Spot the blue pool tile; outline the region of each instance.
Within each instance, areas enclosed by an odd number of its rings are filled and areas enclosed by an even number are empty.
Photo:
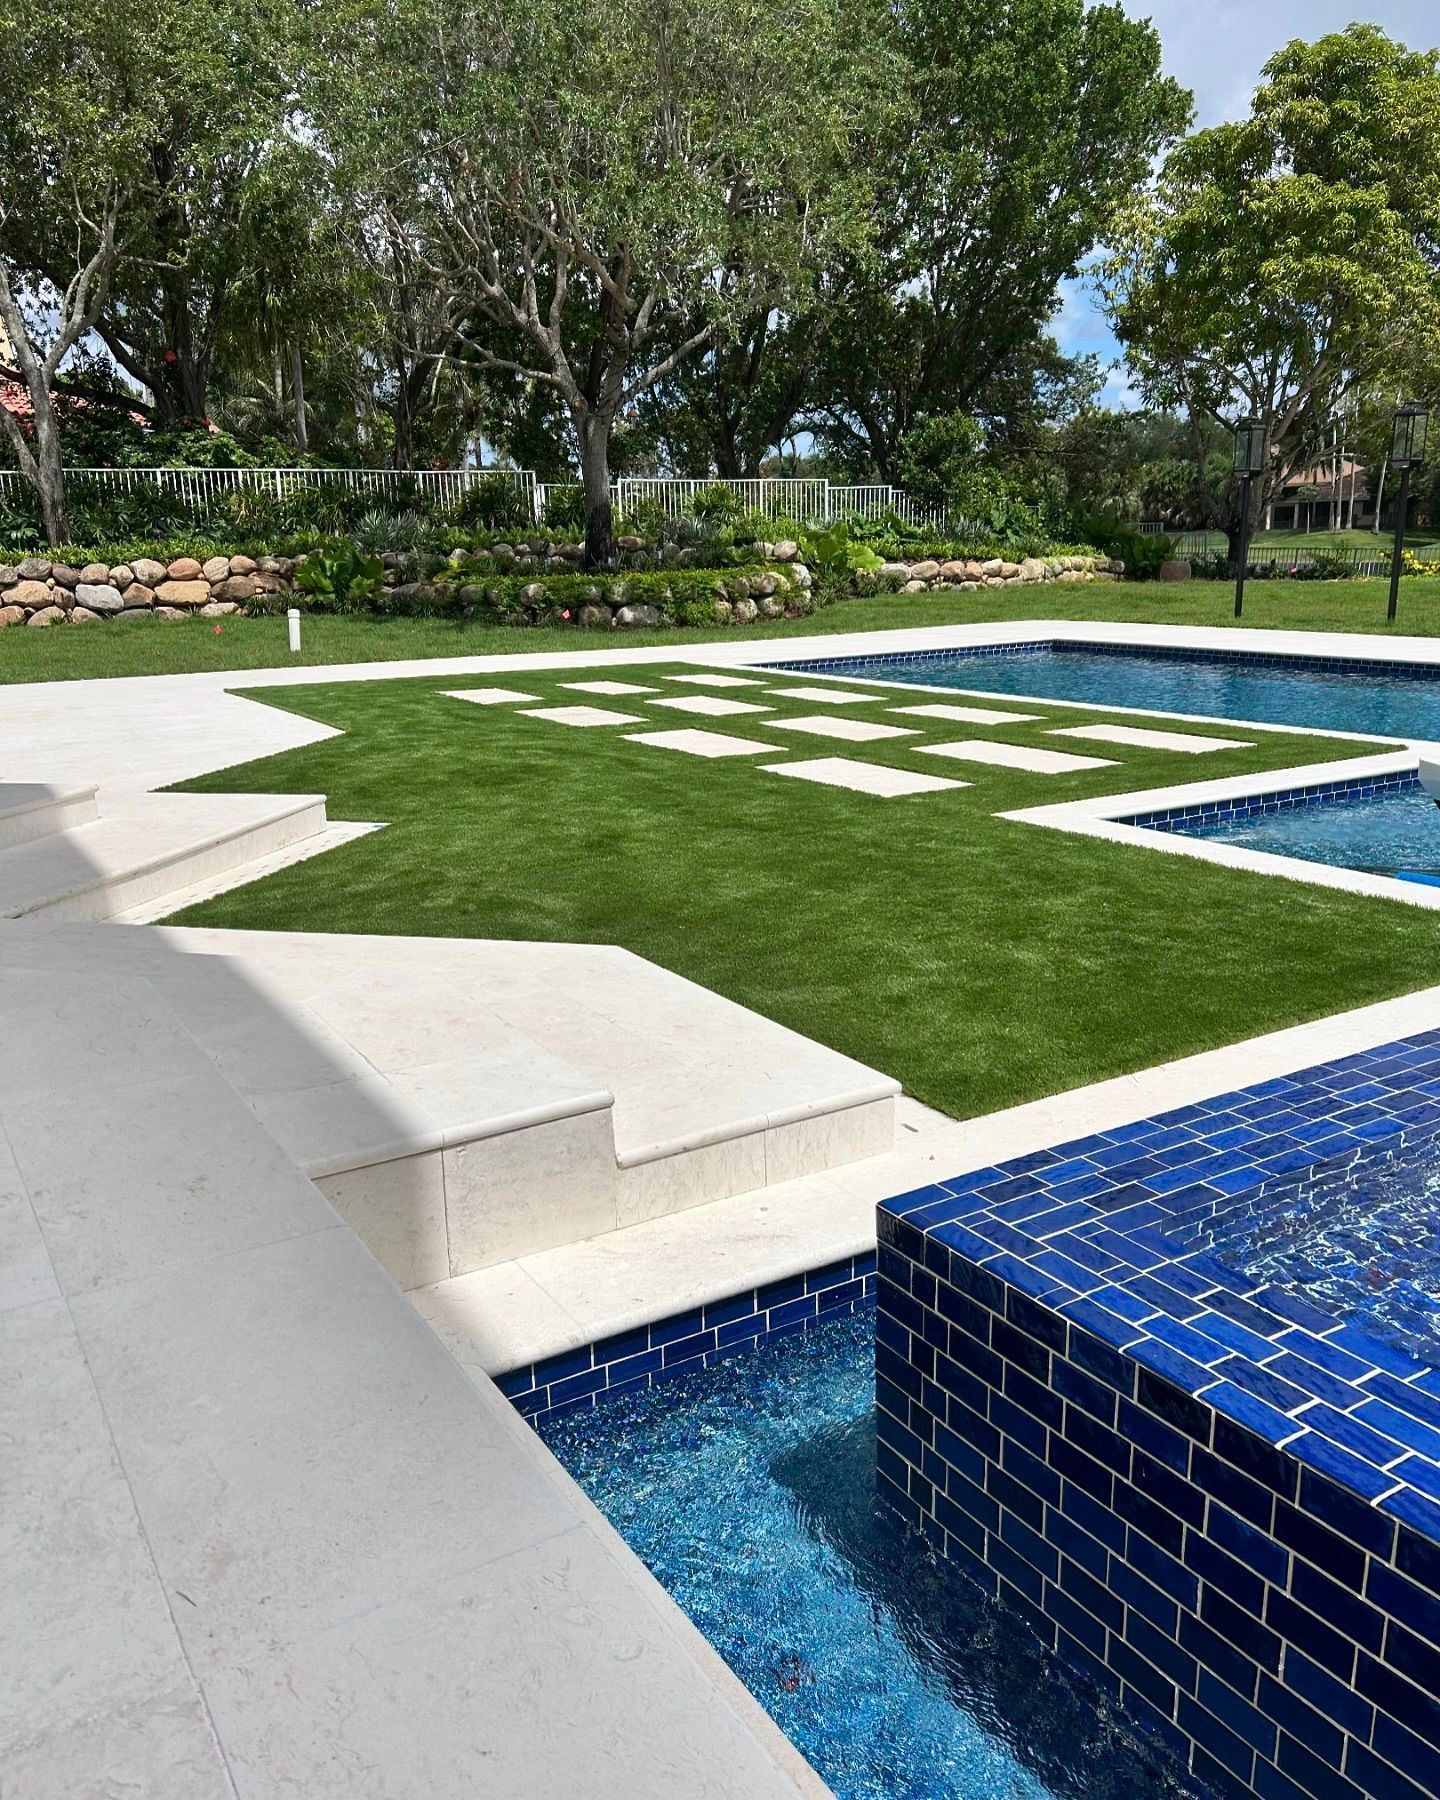
[[[1433,1460],[1440,1460],[1440,1431],[1378,1398],[1369,1401],[1357,1409],[1355,1417],[1390,1439]]]
[[[1207,1402],[1273,1444],[1279,1444],[1294,1436],[1299,1428],[1296,1422],[1247,1391],[1231,1383],[1219,1383],[1208,1388],[1205,1394]]]
[[[1405,1446],[1379,1431],[1361,1423],[1358,1419],[1320,1403],[1309,1408],[1305,1415],[1305,1424],[1331,1438],[1348,1450],[1380,1469],[1402,1455]]]
[[[1372,1501],[1394,1486],[1393,1480],[1369,1463],[1316,1432],[1307,1430],[1286,1445],[1287,1451],[1344,1487],[1349,1487]]]

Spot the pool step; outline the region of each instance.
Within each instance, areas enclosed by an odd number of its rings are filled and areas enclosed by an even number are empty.
[[[38,815],[45,830],[0,849],[0,918],[97,922],[154,902],[214,876],[236,870],[318,833],[326,824],[324,796],[122,794],[108,801],[97,815],[93,787],[11,815],[12,831]]]

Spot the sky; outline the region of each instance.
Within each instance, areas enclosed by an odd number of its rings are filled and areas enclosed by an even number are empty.
[[[1440,0],[1298,0],[1198,0],[1122,0],[1129,16],[1150,19],[1161,35],[1165,71],[1194,94],[1196,126],[1206,126],[1245,116],[1264,63],[1283,44],[1297,36],[1312,40],[1360,18],[1378,24],[1391,36],[1415,50],[1440,46]],[[1062,308],[1052,327],[1063,348],[1072,353],[1097,352],[1106,364],[1116,361],[1120,353],[1083,282],[1068,283],[1062,293]],[[1123,368],[1110,372],[1101,403],[1124,406],[1130,398]]]

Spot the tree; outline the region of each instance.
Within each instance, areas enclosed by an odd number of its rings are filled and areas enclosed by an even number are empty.
[[[587,558],[600,563],[613,556],[608,454],[615,423],[651,388],[720,336],[728,321],[784,304],[811,268],[864,237],[868,181],[844,154],[877,86],[866,0],[837,9],[826,0],[704,0],[632,0],[619,8],[593,0],[509,0],[480,12],[459,0],[400,0],[368,9],[332,89],[332,124],[345,133],[359,85],[370,109],[367,157],[376,170],[402,171],[409,198],[403,209],[392,202],[393,179],[368,183],[372,230],[401,232],[427,290],[441,297],[441,323],[479,364],[553,389],[573,430],[585,493]],[[394,79],[378,97],[366,75],[374,64],[393,64]]]
[[[1253,500],[1262,517],[1283,470],[1308,466],[1322,446],[1327,424],[1345,395],[1381,383],[1407,385],[1440,336],[1440,55],[1411,53],[1372,26],[1354,26],[1310,44],[1293,42],[1271,59],[1248,120],[1196,133],[1172,151],[1153,191],[1141,196],[1125,221],[1102,278],[1111,316],[1141,390],[1153,404],[1184,409],[1191,424],[1197,468],[1204,468],[1205,430],[1249,414],[1266,425],[1271,458]],[[1217,512],[1238,555],[1240,528],[1238,483]]]
[[[0,425],[24,476],[36,490],[47,538],[54,545],[68,538],[56,386],[63,364],[97,322],[147,182],[144,147],[150,111],[155,19],[147,0],[117,8],[103,0],[13,0],[0,15],[0,320],[34,416],[33,442],[8,410],[0,407]],[[47,270],[35,268],[32,248],[42,237],[55,247]]]
[[[977,0],[936,0],[928,6],[896,5],[893,21],[904,69],[897,104],[865,150],[879,171],[876,254],[837,281],[821,339],[820,407],[826,439],[893,480],[897,445],[918,417],[956,410],[982,414],[984,394],[1036,350],[1056,306],[1057,288],[1104,237],[1118,208],[1145,178],[1154,155],[1188,122],[1188,96],[1160,72],[1160,43],[1149,22],[1129,20],[1118,4],[1087,7],[1084,0],[1014,0],[1000,8]]]

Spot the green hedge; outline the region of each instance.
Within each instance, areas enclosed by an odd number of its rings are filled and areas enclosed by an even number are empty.
[[[357,610],[388,617],[474,618],[488,623],[519,625],[578,623],[583,607],[653,606],[667,625],[716,626],[729,622],[724,603],[747,597],[741,590],[755,577],[769,572],[781,582],[773,596],[790,616],[803,616],[812,610],[810,598],[780,569],[765,570],[759,565],[718,574],[712,571],[642,571],[597,577],[580,572],[483,574],[471,563],[431,572],[430,577],[385,588],[356,608],[324,594],[283,593],[258,596],[247,605],[251,613],[276,613],[294,605],[311,612]]]

